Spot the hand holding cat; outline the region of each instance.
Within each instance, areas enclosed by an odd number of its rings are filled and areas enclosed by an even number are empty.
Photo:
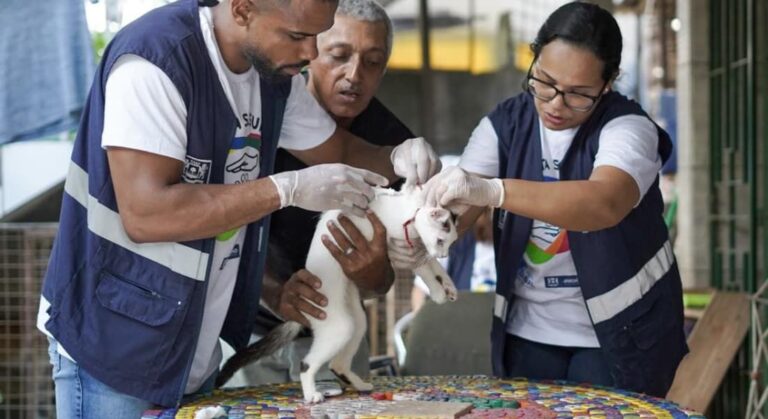
[[[310,324],[304,313],[321,320],[325,318],[325,312],[316,306],[325,306],[328,302],[324,295],[317,291],[322,285],[321,280],[306,270],[303,269],[294,273],[282,287],[277,309],[278,313],[283,319],[297,322],[309,328]],[[314,304],[310,303],[311,300]]]
[[[436,153],[429,143],[427,143],[423,137],[419,137],[407,140],[394,148],[390,156],[391,161],[396,175],[406,179],[405,185],[422,185],[426,183],[428,179],[441,170],[441,163]]]
[[[484,206],[499,207],[504,203],[505,195],[503,181],[497,178],[491,179],[485,179],[468,173],[457,167],[451,167],[431,178],[424,188],[426,199],[426,206],[447,208],[456,213],[463,213],[469,206],[486,207]]]
[[[363,294],[369,293],[384,294],[388,291],[394,280],[394,274],[387,257],[386,229],[377,216],[369,210],[366,215],[373,228],[373,237],[369,242],[354,224],[344,215],[338,216],[338,224],[332,221],[327,222],[328,229],[334,240],[324,234],[321,239],[323,243],[339,264],[347,277],[354,282]]]
[[[282,172],[269,176],[276,186],[280,199],[280,207],[294,206],[313,211],[321,211],[339,209],[363,217],[370,201],[374,196],[373,186],[384,186],[388,184],[388,180],[382,176],[367,170],[356,168],[342,164],[322,164],[309,167],[301,170]]]

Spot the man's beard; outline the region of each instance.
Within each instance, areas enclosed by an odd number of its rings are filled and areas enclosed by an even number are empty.
[[[243,49],[243,53],[247,59],[258,73],[260,77],[270,82],[275,83],[285,82],[293,77],[292,75],[284,72],[285,69],[294,68],[300,69],[308,65],[309,61],[303,61],[296,64],[277,66],[263,53],[258,48],[251,46],[247,46]]]

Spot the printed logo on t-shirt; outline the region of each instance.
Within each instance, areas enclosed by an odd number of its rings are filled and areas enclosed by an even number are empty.
[[[516,273],[516,281],[520,284],[528,288],[534,288],[535,286],[534,282],[534,278],[531,271],[526,263],[523,263],[519,268]]]
[[[227,160],[226,172],[230,174],[241,174],[240,178],[233,183],[240,183],[248,180],[251,178],[250,174],[255,174],[254,178],[258,177],[260,169],[260,154],[261,138],[260,134],[256,132],[252,132],[247,137],[235,137],[232,142]]]
[[[546,158],[542,158],[542,171],[545,173],[552,171],[559,173],[560,167],[560,160],[554,159],[550,160]],[[551,181],[547,177],[545,174],[545,181]],[[553,178],[551,180],[558,180]]]
[[[199,184],[208,183],[212,161],[210,160],[200,159],[187,155],[185,159],[184,167],[182,175],[182,180],[186,183]]]
[[[228,155],[225,170],[225,183],[230,184],[237,184],[247,182],[250,180],[257,179],[260,173],[260,157],[261,137],[260,133],[254,131],[246,136],[233,138]],[[230,240],[240,229],[239,227],[221,233],[216,236],[216,241],[223,242]]]
[[[537,220],[533,222],[532,232],[528,243],[526,247],[525,254],[532,265],[541,265],[546,263],[559,254],[569,252],[570,250],[567,231],[557,226]],[[555,182],[559,180],[554,177],[545,175],[543,179],[547,182]]]
[[[546,276],[544,279],[546,289],[547,288],[564,288],[579,287],[579,281],[577,276],[569,275],[567,276]]]
[[[230,252],[230,254],[223,259],[219,269],[220,270],[224,269],[224,268],[229,260],[236,259],[240,258],[241,254],[240,250],[240,246],[239,244],[235,244]]]
[[[261,126],[261,117],[256,117],[253,113],[248,112],[241,114],[242,123],[238,119],[237,124],[237,129],[250,129],[254,132],[260,132]]]
[[[497,228],[501,230],[503,228],[506,221],[507,213],[507,211],[503,210],[499,210],[498,212],[499,216],[498,214]]]
[[[540,265],[548,262],[558,254],[569,252],[570,250],[567,231],[548,223],[534,222],[530,239],[526,247],[525,253],[531,263],[535,265]]]

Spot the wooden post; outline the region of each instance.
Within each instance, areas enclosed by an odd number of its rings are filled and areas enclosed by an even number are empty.
[[[421,110],[421,133],[429,142],[434,143],[434,135],[435,131],[434,122],[434,97],[433,78],[431,66],[430,27],[428,5],[428,0],[419,0],[419,22],[421,45],[421,96],[420,100]]]
[[[688,340],[690,352],[683,360],[678,369],[672,386],[666,398],[688,408],[701,412],[706,412],[728,369],[747,334],[750,322],[749,313],[749,296],[743,293],[727,292],[716,292],[701,318],[696,324]]]

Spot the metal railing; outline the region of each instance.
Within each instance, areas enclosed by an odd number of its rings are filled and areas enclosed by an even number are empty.
[[[40,297],[40,290],[57,225],[53,224],[0,224],[0,418],[16,419],[55,418],[54,394],[47,348],[47,339],[36,329],[36,319]]]
[[[759,279],[763,277],[765,256],[765,213],[761,210],[766,182],[764,166],[768,157],[764,156],[766,120],[758,117],[760,101],[766,101],[766,72],[758,73],[761,54],[766,54],[765,35],[766,2],[762,0],[709,0],[710,48],[710,156],[711,196],[709,226],[711,235],[712,285],[716,288],[754,293],[763,285]],[[756,355],[751,352],[761,345],[754,341],[745,343],[731,366],[707,415],[713,418],[730,418],[745,417],[750,386],[750,360]],[[766,384],[766,374],[759,374],[758,380],[753,383],[752,393],[759,394]],[[766,324],[767,314],[763,309],[759,314],[762,325]]]

